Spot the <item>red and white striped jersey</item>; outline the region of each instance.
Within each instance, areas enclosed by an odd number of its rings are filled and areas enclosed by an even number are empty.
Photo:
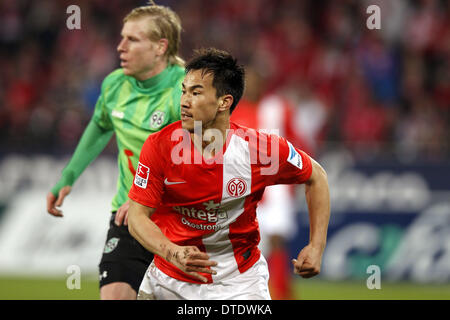
[[[129,193],[129,198],[145,206],[158,208],[151,217],[168,239],[179,245],[192,245],[209,254],[211,260],[217,261],[216,275],[202,274],[212,283],[243,272],[252,266],[260,257],[258,245],[260,239],[256,208],[266,186],[277,184],[298,184],[306,182],[309,178],[312,170],[310,158],[307,154],[293,146],[285,139],[276,135],[263,133],[231,122],[223,149],[211,159],[204,159],[200,152],[196,149],[187,132],[181,136],[181,120],[149,136],[143,146],[133,185]],[[176,279],[189,282],[201,283],[155,254],[154,264],[163,272]]]

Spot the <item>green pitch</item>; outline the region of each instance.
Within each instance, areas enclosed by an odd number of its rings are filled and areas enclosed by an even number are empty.
[[[0,277],[0,300],[94,300],[99,299],[99,293],[98,282],[94,276],[83,278],[81,278],[80,289],[76,289],[68,290],[66,282],[66,278],[44,278],[38,277],[34,278],[16,277]]]
[[[316,279],[295,279],[295,291],[297,299],[313,300],[369,300],[382,299],[389,300],[393,299],[400,300],[412,300],[416,299],[423,300],[436,300],[441,299],[450,300],[450,284],[442,285],[424,285],[408,283],[394,283],[382,282],[379,290],[375,289],[371,290],[367,289],[366,285],[364,280],[352,282],[333,282]],[[0,300],[7,300],[11,299],[24,300],[94,300],[99,298],[99,294],[98,283],[95,276],[81,278],[80,289],[75,289],[69,290],[66,285],[66,278],[30,278],[8,277],[0,277]]]
[[[298,299],[311,300],[450,300],[450,284],[441,285],[421,284],[405,282],[381,282],[381,288],[369,290],[366,285],[365,278],[359,281],[345,282],[333,282],[316,279],[299,279],[296,283],[296,296]]]

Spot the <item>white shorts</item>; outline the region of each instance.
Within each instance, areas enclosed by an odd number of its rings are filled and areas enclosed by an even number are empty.
[[[157,268],[152,261],[147,271],[140,286],[137,299],[140,300],[271,300],[268,286],[269,274],[266,260],[261,254],[261,258],[251,267],[247,271],[232,278],[206,284],[198,284],[177,280],[167,275]]]

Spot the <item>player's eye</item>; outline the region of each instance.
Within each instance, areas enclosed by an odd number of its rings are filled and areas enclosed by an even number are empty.
[[[194,91],[193,94],[195,96],[202,94],[201,93],[197,91]]]

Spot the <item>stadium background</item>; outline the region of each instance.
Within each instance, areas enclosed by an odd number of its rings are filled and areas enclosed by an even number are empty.
[[[298,132],[308,143],[312,152],[328,171],[332,201],[330,229],[321,275],[312,281],[295,278],[297,299],[450,299],[450,116],[450,4],[444,0],[411,0],[380,1],[349,0],[335,1],[215,0],[161,1],[156,3],[171,6],[183,21],[182,56],[189,59],[193,48],[212,46],[228,50],[246,64],[262,72],[268,92],[275,92],[288,98],[295,109]],[[97,265],[105,236],[110,201],[115,189],[116,146],[112,143],[82,176],[65,202],[63,219],[54,219],[46,214],[45,197],[72,153],[84,128],[92,114],[102,79],[119,65],[116,49],[124,15],[145,1],[80,0],[66,1],[25,1],[1,0],[0,8],[0,299],[97,299]],[[289,245],[292,255],[307,242],[308,230],[304,201],[300,200],[298,206],[298,232]],[[76,3],[81,9],[81,30],[68,30],[66,7]],[[381,9],[381,30],[368,30],[366,7],[376,3]],[[366,285],[370,264],[381,268],[381,290],[369,290]],[[68,290],[66,283],[71,274],[67,267],[75,265],[81,269],[81,289]]]

